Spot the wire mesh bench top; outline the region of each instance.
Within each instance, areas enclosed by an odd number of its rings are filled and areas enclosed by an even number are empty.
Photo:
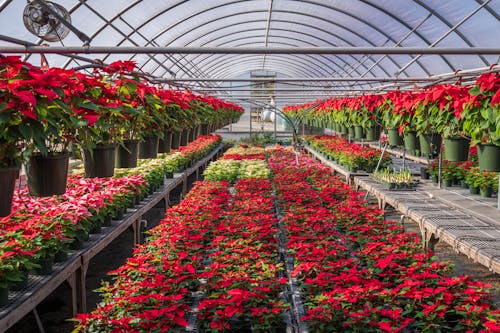
[[[456,251],[466,255],[475,261],[484,265],[496,273],[500,273],[500,211],[490,204],[481,202],[455,192],[437,188],[427,184],[420,184],[416,191],[391,191],[375,180],[369,177],[356,177],[354,181],[357,186],[362,188],[372,194],[385,204],[389,204],[406,216],[418,223],[425,247],[432,247],[432,242],[436,242],[438,239],[447,243]]]

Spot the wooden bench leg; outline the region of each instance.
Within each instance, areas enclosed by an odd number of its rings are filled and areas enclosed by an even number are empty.
[[[89,263],[88,262],[84,262],[80,268],[76,271],[76,282],[77,296],[78,296],[77,300],[77,304],[78,312],[82,313],[86,312],[86,276],[88,268]]]
[[[427,236],[427,241],[426,239],[427,245],[427,247],[429,250],[434,252],[435,246],[438,243],[439,239],[434,234],[429,232]]]
[[[36,307],[34,308],[33,308],[32,312],[35,318],[39,332],[41,333],[45,333],[45,331],[43,325],[43,324],[40,318]]]
[[[186,195],[187,191],[187,183],[188,181],[187,176],[186,174],[183,178],[182,193],[182,197],[184,197]]]
[[[434,251],[435,246],[439,240],[440,239],[435,236],[435,234],[426,229],[421,221],[418,222],[422,240],[423,244],[423,250],[424,252],[430,250],[430,251]]]
[[[77,276],[76,272],[75,272],[70,275],[66,281],[70,287],[72,295],[72,314],[74,318],[77,315],[78,311],[78,297],[77,284],[76,279],[77,281]]]
[[[130,225],[131,230],[132,228],[133,236],[133,245],[135,245],[140,244],[141,238],[141,225],[143,220],[141,215]]]

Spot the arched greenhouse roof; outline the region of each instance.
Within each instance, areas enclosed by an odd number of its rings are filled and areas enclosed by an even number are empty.
[[[497,48],[500,44],[500,0],[452,0],[446,1],[424,0],[250,0],[187,0],[183,1],[165,0],[53,0],[70,11],[73,26],[89,38],[88,43],[91,47],[178,47],[241,48],[248,47],[294,49],[323,47],[328,48],[341,47],[400,48]],[[312,53],[246,54],[203,53],[138,53],[116,54],[106,52],[102,54],[80,54],[77,58],[52,54],[48,56],[50,66],[79,67],[97,58],[107,63],[120,59],[135,60],[143,71],[160,78],[215,78],[228,80],[244,76],[253,71],[272,72],[286,78],[337,78],[341,79],[398,78],[423,78],[439,74],[489,67],[499,62],[499,54],[494,52],[486,54],[397,54]],[[0,54],[7,47],[23,45],[82,46],[83,42],[75,33],[71,33],[61,42],[46,42],[29,33],[23,24],[23,10],[28,1],[2,0],[0,4]],[[361,89],[377,87],[385,83],[374,81],[335,82],[334,87]],[[24,58],[35,63],[39,62],[38,55],[25,54]],[[205,86],[220,84],[204,82]]]

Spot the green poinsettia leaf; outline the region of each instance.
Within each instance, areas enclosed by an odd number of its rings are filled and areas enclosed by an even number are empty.
[[[81,102],[83,103],[79,103],[79,106],[83,108],[96,111],[97,109],[98,111],[98,107],[95,103],[89,102]]]
[[[88,125],[88,121],[82,119],[76,118],[78,117],[71,116],[70,119],[72,123],[74,128],[80,128],[85,126]]]
[[[21,124],[19,127],[19,131],[25,140],[30,140],[33,136],[33,129],[29,126],[25,124]]]

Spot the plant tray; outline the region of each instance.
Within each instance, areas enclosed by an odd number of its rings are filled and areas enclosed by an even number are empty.
[[[371,177],[372,179],[378,183],[383,185],[385,189],[392,191],[415,191],[418,184],[418,182],[402,183],[392,183],[380,180],[373,177]]]

